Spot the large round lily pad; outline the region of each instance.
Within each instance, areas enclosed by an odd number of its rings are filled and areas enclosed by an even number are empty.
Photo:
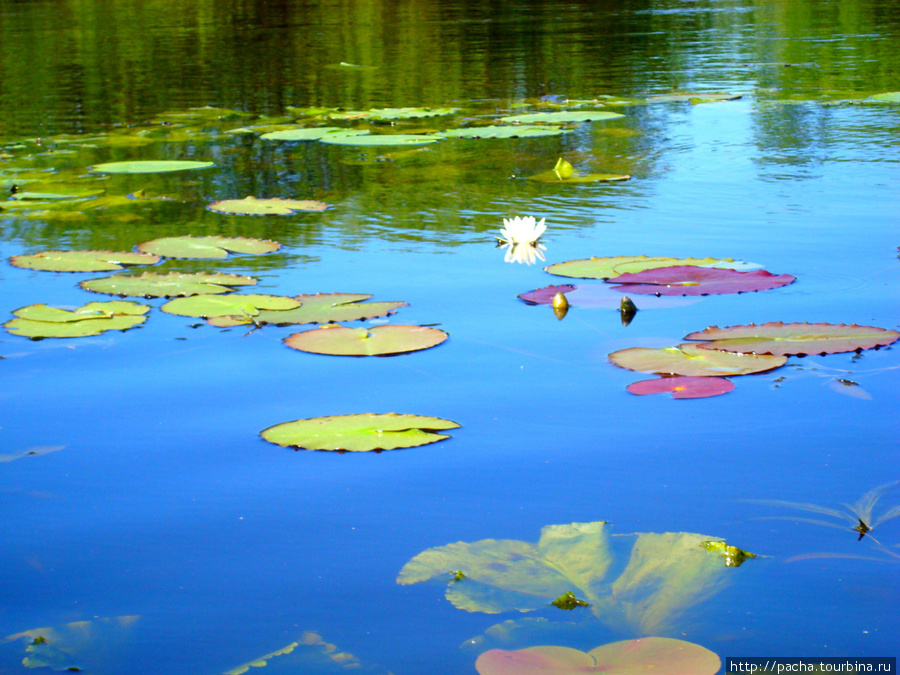
[[[870,98],[877,101],[892,103],[900,103],[900,91],[893,92],[886,92],[872,95]]]
[[[316,200],[299,200],[275,198],[259,199],[251,196],[238,200],[225,200],[212,203],[206,208],[216,212],[234,215],[292,215],[298,212],[319,212],[330,208],[327,203]]]
[[[189,236],[159,238],[141,244],[137,247],[139,251],[165,257],[185,259],[214,259],[225,258],[229,252],[248,254],[263,254],[273,252],[280,248],[281,244],[275,241],[240,237],[202,236],[193,236]]]
[[[480,675],[574,675],[578,673],[603,673],[607,675],[634,675],[638,673],[652,673],[656,675],[716,675],[721,665],[721,660],[715,653],[697,644],[670,638],[648,637],[640,639],[617,642],[598,647],[587,653],[569,647],[553,646],[539,646],[513,651],[494,649],[482,653],[476,661],[475,668]]]
[[[394,120],[417,119],[435,116],[445,116],[454,114],[458,112],[459,108],[437,108],[415,107],[404,107],[400,108],[373,108],[368,111],[370,118],[380,120]]]
[[[13,266],[27,269],[47,271],[68,272],[92,272],[121,270],[126,265],[148,265],[157,263],[161,259],[157,256],[145,253],[110,251],[74,251],[44,251],[33,254],[12,256],[9,261]]]
[[[540,123],[563,124],[577,122],[584,122],[606,120],[625,116],[620,113],[605,111],[560,111],[558,112],[532,113],[502,117],[501,121],[509,123],[518,123],[527,124]]]
[[[209,320],[210,324],[222,327],[240,325],[251,323],[262,324],[268,323],[280,325],[322,323],[353,321],[384,316],[408,304],[400,301],[389,301],[369,303],[362,302],[372,297],[366,294],[330,293],[299,295],[294,298],[302,304],[298,308],[279,311],[262,311],[252,320],[247,316],[214,317]]]
[[[258,315],[261,310],[284,310],[296,308],[300,305],[299,301],[289,297],[260,294],[228,294],[226,295],[197,295],[190,297],[175,298],[162,306],[161,310],[171,314],[203,318],[222,316],[242,315],[254,317]]]
[[[772,289],[787,285],[796,280],[794,276],[788,274],[774,275],[764,270],[743,271],[691,265],[681,265],[645,270],[640,272],[620,274],[614,281],[621,285],[613,287],[621,292],[652,295],[683,295],[690,296],[739,293]]]
[[[3,325],[10,333],[31,338],[58,338],[91,336],[112,330],[125,330],[142,323],[147,319],[144,315],[150,310],[149,306],[129,301],[91,302],[74,310],[65,310],[41,304],[27,306],[14,311],[16,317]]]
[[[698,259],[693,258],[650,257],[642,255],[638,256],[620,256],[598,257],[568,261],[551,265],[544,270],[555,275],[574,278],[608,279],[617,277],[624,273],[630,273],[662,267],[681,266],[707,266],[723,262],[723,259],[709,258]]]
[[[766,371],[782,366],[786,363],[788,357],[763,355],[737,354],[701,348],[696,343],[684,343],[678,346],[656,349],[636,347],[620,350],[609,354],[609,358],[615,365],[629,370],[667,375],[718,377],[747,374]]]
[[[900,332],[871,326],[819,323],[793,323],[771,322],[759,325],[752,324],[720,328],[715,326],[687,335],[684,339],[695,340],[712,340],[712,342],[697,344],[701,348],[707,350],[718,350],[742,354],[744,359],[749,354],[794,355],[824,354],[856,351],[888,345],[900,339]]]
[[[101,173],[124,174],[163,173],[208,168],[215,166],[213,162],[173,160],[150,160],[148,161],[132,161],[105,163],[89,167],[92,171]]]
[[[378,414],[363,414],[332,416],[297,420],[276,425],[266,429],[260,433],[265,440],[286,447],[295,447],[313,450],[330,450],[360,452],[421,446],[449,438],[434,431],[458,428],[460,424],[439,418],[396,413]]]
[[[705,398],[724,394],[733,390],[735,385],[728,379],[717,377],[683,376],[674,376],[638,381],[627,386],[626,390],[630,393],[637,395],[646,395],[672,392],[672,398],[681,399]]]
[[[334,324],[330,324],[319,328],[294,334],[283,340],[287,346],[302,351],[320,354],[348,356],[365,356],[399,354],[426,349],[442,343],[448,338],[448,334],[436,328],[421,326],[399,325],[383,325],[370,328],[350,328]]]
[[[366,135],[344,134],[337,134],[321,138],[321,142],[328,144],[369,147],[376,146],[408,146],[423,145],[437,142],[439,139],[437,135],[413,134],[376,134]]]
[[[325,126],[323,127],[300,127],[288,129],[283,129],[263,134],[261,138],[266,140],[285,141],[308,141],[317,140],[337,134],[342,134],[347,136],[362,135],[366,135],[370,133],[368,130],[352,130],[341,127]]]
[[[86,290],[113,295],[127,296],[160,297],[186,296],[200,294],[219,294],[232,292],[234,286],[256,285],[257,279],[245,276],[222,273],[173,273],[161,274],[146,272],[139,275],[116,275],[83,281],[79,285]]]
[[[506,126],[491,125],[454,129],[439,132],[434,136],[447,138],[487,139],[555,136],[570,132],[557,126],[528,126],[512,125]]]

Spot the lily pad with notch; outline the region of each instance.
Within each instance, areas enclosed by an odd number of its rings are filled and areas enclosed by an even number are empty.
[[[284,339],[286,345],[296,350],[318,354],[344,356],[377,356],[401,354],[427,349],[443,343],[449,336],[443,331],[433,327],[405,325],[384,325],[367,328],[351,328],[335,324],[328,324],[322,327],[294,334]]]
[[[598,111],[566,111],[535,113],[529,113],[504,117],[500,118],[502,122],[524,124],[544,123],[559,124],[600,121],[624,117],[620,112]]]
[[[770,322],[758,325],[752,324],[720,328],[715,326],[684,336],[690,340],[712,340],[696,345],[702,349],[744,354],[797,355],[826,354],[858,351],[890,345],[900,339],[900,332],[877,327],[848,324]]]
[[[163,297],[188,296],[202,294],[220,294],[233,292],[235,286],[247,286],[256,284],[257,280],[251,277],[224,273],[170,273],[162,274],[146,272],[139,275],[115,275],[82,281],[79,285],[85,290],[113,295],[149,297]]]
[[[672,398],[679,399],[686,399],[705,398],[725,394],[733,390],[735,386],[730,380],[724,378],[711,376],[674,376],[640,381],[628,385],[626,389],[629,393],[637,395],[647,395],[672,392]]]
[[[104,163],[88,167],[92,171],[97,173],[120,174],[131,174],[164,173],[210,168],[216,165],[212,162],[206,161],[164,160],[135,160],[120,162]]]
[[[357,136],[368,135],[370,131],[362,129],[352,130],[345,127],[323,126],[321,127],[297,127],[278,130],[263,134],[261,138],[265,140],[278,141],[311,141],[318,140],[338,134],[349,136]]]
[[[638,347],[624,349],[609,354],[609,360],[616,365],[629,370],[667,375],[714,377],[722,377],[762,372],[780,367],[787,362],[787,356],[740,354],[704,349],[694,343],[684,343],[677,346],[657,349]]]
[[[408,303],[399,301],[363,302],[373,297],[367,294],[329,293],[298,295],[293,298],[301,303],[297,308],[278,311],[263,310],[252,320],[245,316],[227,316],[210,318],[208,322],[213,325],[223,327],[252,324],[268,324],[282,325],[345,322],[386,316],[401,307],[408,306]]]
[[[574,260],[554,264],[544,268],[550,274],[573,278],[606,279],[615,278],[625,273],[630,273],[662,267],[681,266],[707,266],[724,262],[733,263],[732,259],[705,258],[701,259],[695,258],[650,257],[643,255],[637,256],[613,256]]]
[[[92,336],[113,330],[125,330],[141,324],[146,320],[145,314],[150,310],[149,306],[130,301],[111,301],[107,302],[92,302],[74,310],[69,310],[38,304],[27,306],[14,311],[15,318],[3,324],[7,331],[13,334],[35,339],[81,337]]]
[[[137,249],[145,253],[171,258],[186,259],[218,259],[227,257],[228,253],[255,254],[264,254],[274,252],[281,248],[281,244],[275,241],[251,238],[239,237],[205,236],[188,236],[167,237],[151,240],[138,245]]]
[[[10,264],[16,267],[34,270],[64,272],[93,272],[122,270],[127,265],[151,265],[159,262],[160,258],[155,255],[139,252],[106,251],[96,250],[72,250],[68,251],[43,251],[33,254],[25,254],[12,256],[9,260]]]
[[[327,210],[331,205],[317,200],[299,200],[276,198],[257,199],[251,195],[243,199],[225,200],[212,203],[207,208],[212,211],[232,215],[252,215],[256,216],[277,215],[293,215],[299,212],[319,212]]]
[[[683,295],[690,296],[740,293],[773,289],[793,283],[797,278],[788,274],[774,275],[765,270],[744,271],[691,265],[680,265],[645,270],[641,272],[619,274],[613,282],[621,285],[613,287],[623,292],[650,295]]]
[[[437,142],[440,138],[435,134],[374,134],[366,135],[337,134],[321,138],[320,142],[328,144],[364,147],[425,145]]]
[[[189,297],[180,297],[169,301],[161,307],[162,312],[183,316],[206,318],[221,316],[242,316],[254,317],[264,310],[289,310],[300,306],[300,302],[290,297],[261,294],[245,294],[230,293],[225,295],[196,295]]]
[[[507,126],[489,125],[445,130],[435,134],[436,137],[448,139],[495,139],[528,138],[552,136],[556,136],[572,132],[557,126],[525,126],[513,125]]]
[[[457,428],[459,424],[445,419],[417,415],[389,413],[385,414],[366,413],[312,418],[278,424],[261,431],[263,439],[281,446],[315,450],[363,452],[415,447],[437,442],[450,437],[437,432]]]

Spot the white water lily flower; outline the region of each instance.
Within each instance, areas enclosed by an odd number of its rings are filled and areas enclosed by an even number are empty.
[[[522,218],[518,216],[512,219],[504,219],[505,228],[501,229],[502,242],[508,244],[536,244],[546,228],[544,218],[537,224],[535,218],[531,216]]]
[[[543,244],[523,243],[506,243],[504,246],[507,250],[504,258],[505,262],[513,262],[531,265],[535,263],[536,259],[545,260],[542,250],[547,250]]]

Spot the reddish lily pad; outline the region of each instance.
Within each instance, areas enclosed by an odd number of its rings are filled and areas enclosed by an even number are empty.
[[[520,294],[518,297],[527,304],[534,305],[540,304],[543,305],[553,305],[553,300],[557,293],[561,293],[565,294],[576,289],[576,286],[570,284],[568,285],[553,285]]]
[[[349,356],[365,356],[399,354],[426,349],[442,343],[449,337],[447,333],[433,327],[402,325],[383,325],[370,328],[350,328],[334,324],[329,324],[319,328],[294,334],[283,340],[287,346],[302,351],[319,354]]]
[[[229,252],[247,254],[264,254],[276,251],[281,247],[280,243],[274,241],[241,237],[201,236],[188,236],[158,238],[138,245],[138,250],[143,252],[171,258],[188,259],[217,259],[227,257]]]
[[[382,317],[409,303],[398,301],[390,301],[367,303],[361,302],[373,297],[367,294],[320,293],[309,295],[297,295],[294,299],[300,302],[300,306],[294,309],[275,311],[264,310],[251,320],[250,317],[242,316],[216,317],[210,318],[207,322],[220,327],[244,325],[251,323],[260,324],[268,323],[280,325],[340,322]]]
[[[212,203],[206,208],[217,212],[234,215],[292,215],[298,212],[319,212],[328,209],[329,205],[323,202],[315,200],[299,200],[275,198],[259,199],[249,196],[243,199],[225,200]]]
[[[594,283],[595,284],[565,285],[553,285],[521,294],[517,296],[527,304],[551,305],[556,294],[561,291],[571,306],[585,309],[610,308],[620,308],[623,295],[608,284]],[[681,296],[661,297],[648,296],[640,299],[640,308],[645,309],[678,307],[688,305],[700,300]]]
[[[620,274],[614,281],[620,285],[615,289],[629,293],[656,295],[685,295],[689,296],[738,293],[771,289],[787,285],[795,281],[796,277],[786,274],[774,275],[764,270],[742,271],[727,269],[683,265],[646,270],[641,272]]]
[[[150,265],[159,262],[160,258],[155,255],[133,252],[72,250],[74,251],[42,251],[34,254],[12,256],[9,262],[14,266],[27,269],[46,271],[71,272],[94,272],[122,270],[125,265]]]
[[[540,646],[512,651],[494,649],[482,653],[476,661],[475,668],[480,675],[562,675],[594,672],[609,675],[631,675],[637,673],[651,672],[655,675],[716,675],[721,665],[721,660],[715,653],[697,644],[671,638],[650,637],[640,639],[617,642],[598,647],[587,653],[572,648],[556,646]]]
[[[688,335],[684,339],[713,341],[698,345],[701,349],[745,354],[798,355],[840,353],[875,348],[891,344],[900,339],[900,332],[871,326],[860,326],[855,324],[795,323],[770,322],[758,325],[752,324],[721,328],[714,326]]]
[[[719,377],[748,374],[770,370],[784,365],[787,360],[786,356],[738,354],[708,349],[701,349],[699,345],[692,343],[684,343],[678,346],[656,349],[636,347],[620,350],[609,354],[609,358],[615,365],[630,370],[656,373],[662,375],[675,375],[708,377],[715,376]]]
[[[724,394],[733,390],[735,385],[728,379],[717,377],[687,376],[675,376],[639,381],[626,386],[627,391],[636,395],[645,395],[672,392],[672,398],[679,399],[705,398]]]
[[[84,289],[95,292],[123,296],[161,297],[185,296],[203,294],[219,294],[232,292],[234,286],[256,285],[257,279],[245,276],[222,273],[173,273],[161,274],[149,272],[138,275],[115,275],[82,281],[79,285]]]

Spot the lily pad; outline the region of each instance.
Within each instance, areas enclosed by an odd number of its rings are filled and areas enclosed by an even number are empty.
[[[752,324],[721,328],[714,326],[688,335],[684,339],[697,340],[713,340],[696,346],[709,351],[716,350],[741,354],[744,359],[750,354],[794,355],[824,354],[857,351],[889,345],[900,339],[900,332],[871,326],[860,326],[855,324],[797,323],[772,322],[758,325]]]
[[[621,308],[623,295],[608,284],[602,283],[588,283],[576,285],[554,285],[521,294],[517,296],[527,304],[551,305],[556,294],[561,291],[571,306],[583,309],[593,309],[602,308],[606,309]],[[699,301],[698,299],[681,296],[660,297],[652,296],[644,296],[639,299],[640,309],[646,309],[679,307],[689,305]]]
[[[142,161],[134,161],[116,162],[99,164],[89,167],[90,170],[98,173],[127,174],[162,173],[209,168],[214,166],[214,162],[170,160],[150,160]]]
[[[722,556],[727,567],[740,567],[746,560],[758,557],[757,555],[728,544],[723,541],[709,541],[702,542],[702,546],[708,551],[715,552]]]
[[[435,134],[436,137],[445,138],[490,139],[555,136],[570,132],[559,127],[549,126],[506,126],[488,125],[490,126],[471,127],[446,130]]]
[[[289,297],[260,294],[241,294],[211,295],[207,294],[176,298],[168,302],[161,307],[162,311],[176,315],[203,318],[238,315],[255,316],[262,310],[281,310],[294,309],[300,305],[299,301]]]
[[[239,200],[225,200],[212,203],[207,208],[212,211],[235,215],[292,215],[299,211],[308,212],[319,212],[328,209],[330,205],[316,200],[296,200],[276,198],[258,199],[252,196]]]
[[[276,251],[282,247],[280,243],[268,240],[239,237],[202,236],[181,236],[160,238],[145,242],[137,246],[138,250],[146,253],[170,258],[189,259],[217,259],[227,257],[229,252],[248,254],[264,254]]]
[[[748,374],[770,370],[785,365],[787,356],[777,356],[742,354],[736,354],[708,349],[701,349],[700,345],[692,343],[685,343],[678,346],[656,349],[637,347],[620,350],[609,354],[610,361],[618,366],[629,370],[669,375],[712,377],[721,377]]]
[[[368,147],[377,146],[402,146],[423,145],[437,142],[440,138],[434,134],[373,134],[369,135],[335,134],[336,135],[320,138],[321,142],[329,144]]]
[[[605,111],[560,111],[558,112],[532,113],[503,117],[500,120],[507,123],[531,124],[538,123],[564,124],[569,123],[598,121],[624,117],[621,113]]]
[[[401,108],[373,108],[368,111],[370,118],[378,120],[393,120],[416,119],[438,116],[443,116],[452,115],[460,111],[458,108],[447,108],[403,107]]]
[[[159,262],[160,257],[146,253],[110,251],[85,251],[44,251],[33,254],[12,256],[9,261],[13,266],[26,269],[63,272],[92,272],[121,270],[126,265],[150,265]]]
[[[161,274],[146,272],[139,275],[116,275],[83,281],[79,285],[85,290],[113,295],[128,296],[157,297],[187,296],[201,294],[219,294],[232,292],[234,286],[256,285],[257,279],[245,276],[222,273],[174,273]]]
[[[772,289],[790,284],[797,278],[789,274],[773,275],[765,270],[741,271],[730,269],[684,265],[645,270],[641,272],[621,274],[615,278],[615,282],[622,285],[614,287],[618,290],[629,293],[653,295],[685,295],[689,296],[739,293]]]
[[[628,175],[610,174],[593,174],[583,175],[577,172],[568,161],[559,158],[553,169],[528,177],[528,179],[543,182],[557,183],[568,182],[578,183],[608,181],[623,181],[632,178]]]
[[[900,91],[895,92],[888,92],[876,94],[871,96],[870,98],[877,101],[893,103],[900,103]]]
[[[727,393],[733,390],[735,385],[728,379],[717,377],[687,376],[674,376],[641,381],[630,384],[625,388],[628,392],[637,395],[644,395],[671,392],[674,399],[690,399],[711,397]]]
[[[460,427],[457,423],[439,418],[395,413],[379,414],[362,414],[331,416],[297,420],[272,426],[261,432],[262,437],[267,441],[286,447],[294,447],[312,450],[330,450],[360,452],[414,447],[433,443],[450,437],[436,432]]]
[[[129,301],[91,302],[74,310],[59,309],[42,304],[30,305],[14,311],[15,318],[3,324],[7,331],[16,335],[32,338],[58,338],[91,336],[112,330],[126,330],[142,323],[146,320],[145,314],[150,310],[149,306]]]
[[[287,129],[283,129],[263,134],[261,138],[265,140],[286,141],[310,141],[317,140],[337,134],[349,136],[355,136],[366,135],[370,133],[368,130],[353,130],[342,127],[325,126],[321,127],[299,127]]]
[[[370,328],[350,328],[334,324],[330,324],[319,328],[294,334],[283,340],[287,346],[302,351],[319,354],[349,356],[365,356],[399,354],[422,350],[441,344],[449,337],[447,333],[433,327],[402,325],[383,325]]]
[[[277,311],[262,311],[252,319],[246,316],[216,317],[209,319],[210,324],[222,327],[244,325],[251,323],[260,324],[270,323],[280,325],[343,322],[386,316],[400,307],[407,306],[407,302],[391,301],[368,303],[361,302],[373,296],[365,294],[327,293],[309,295],[299,295],[293,298],[301,303],[299,308]]]
[[[714,102],[734,100],[742,98],[741,94],[717,93],[707,93],[682,92],[658,95],[654,95],[647,98],[647,102],[681,102],[688,101],[692,103],[707,102]]]
[[[609,279],[617,277],[622,274],[663,267],[680,266],[705,266],[722,262],[723,259],[709,258],[698,259],[693,258],[653,257],[641,256],[624,256],[594,257],[557,263],[546,267],[545,271],[555,275],[574,278]],[[725,262],[733,262],[727,258]]]
[[[539,646],[513,651],[494,649],[482,653],[476,661],[475,668],[480,675],[562,675],[594,672],[609,675],[632,675],[638,673],[651,672],[655,675],[715,675],[721,667],[721,660],[715,653],[697,644],[671,638],[649,637],[640,639],[617,642],[598,647],[587,653],[572,648],[560,646]]]

